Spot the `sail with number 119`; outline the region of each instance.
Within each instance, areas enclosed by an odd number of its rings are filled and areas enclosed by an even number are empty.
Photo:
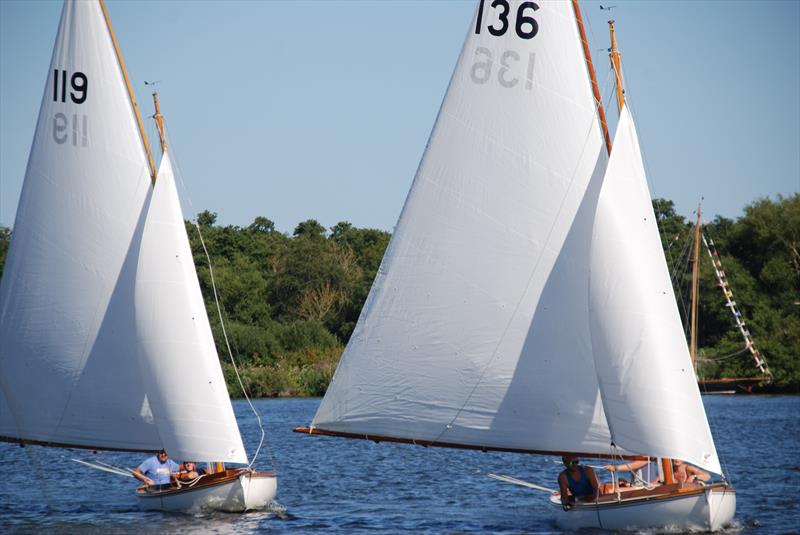
[[[664,484],[652,489],[610,490],[595,501],[562,511],[556,495],[558,521],[566,528],[595,527],[615,528],[678,525],[716,529],[732,519],[736,494],[726,482],[700,487],[673,482],[669,458],[681,459],[717,475],[722,471],[695,380],[656,226],[633,121],[626,105],[622,107],[613,152],[607,135],[576,1],[490,2],[480,1],[422,160],[376,279],[331,384],[310,426],[297,432],[459,448],[609,458],[664,458]]]
[[[175,186],[170,155],[165,151],[157,173],[103,1],[65,0],[0,290],[0,439],[13,442],[70,448],[154,452],[163,448],[174,458],[202,462],[239,464],[237,468],[211,470],[188,489],[172,485],[142,487],[137,493],[145,507],[171,510],[220,509],[234,511],[266,507],[276,492],[276,474],[251,470],[222,373],[197,277]],[[190,372],[191,384],[177,380]]]

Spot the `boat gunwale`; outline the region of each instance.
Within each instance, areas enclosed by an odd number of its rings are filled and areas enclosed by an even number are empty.
[[[581,511],[599,509],[609,509],[613,507],[627,507],[645,503],[676,500],[704,494],[708,491],[715,492],[719,494],[736,493],[736,489],[731,485],[725,482],[718,482],[713,484],[690,488],[686,487],[679,487],[671,491],[650,495],[646,494],[622,498],[618,500],[613,499],[616,493],[605,494],[604,497],[612,498],[605,501],[577,502],[572,505],[572,510]],[[553,493],[549,500],[550,504],[556,507],[562,507],[559,499],[560,493]],[[661,485],[652,491],[656,491]]]
[[[158,489],[148,491],[149,486],[141,486],[136,489],[136,493],[139,498],[156,498],[158,499],[177,494],[185,494],[193,491],[204,490],[225,484],[231,483],[237,480],[244,474],[258,478],[277,478],[277,473],[274,471],[253,471],[247,468],[237,468],[233,469],[228,469],[223,473],[208,474],[202,475],[200,479],[192,486],[185,485],[180,487],[174,486],[172,482],[168,485],[160,485]]]

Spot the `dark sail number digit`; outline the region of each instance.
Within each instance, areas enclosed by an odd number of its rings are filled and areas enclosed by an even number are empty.
[[[518,37],[525,39],[531,39],[538,33],[539,27],[538,22],[530,15],[526,14],[527,9],[534,11],[539,9],[538,3],[531,1],[525,1],[518,6],[515,19],[515,31]],[[501,9],[497,17],[501,25],[498,29],[493,24],[486,26],[490,34],[498,37],[504,35],[510,26],[508,18],[511,10],[508,0],[494,0],[490,6],[493,9]],[[481,0],[479,6],[476,21],[475,34],[480,34],[483,26],[483,15],[485,0]]]
[[[83,72],[74,72],[70,78],[70,98],[73,103],[81,104],[86,101],[88,93],[88,78]],[[53,101],[66,103],[67,81],[67,71],[63,70],[55,69],[53,79]]]

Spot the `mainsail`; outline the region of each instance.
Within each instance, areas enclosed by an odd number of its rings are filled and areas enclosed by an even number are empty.
[[[161,163],[166,180],[152,188],[148,158],[101,3],[67,0],[64,5],[0,291],[0,437],[9,440],[69,446],[130,450],[157,450],[165,446],[174,457],[247,462],[217,361],[212,364],[213,346],[174,189],[168,157]],[[196,384],[188,387],[178,381],[178,368]],[[207,397],[193,403],[182,390]],[[164,290],[160,300],[154,292]]]
[[[513,3],[509,14],[482,2],[472,24],[410,193],[365,307],[312,426],[324,430],[500,448],[555,451],[609,452],[611,440],[600,402],[587,320],[589,247],[595,202],[606,163],[605,148],[572,7],[566,2]]]
[[[631,368],[630,361],[643,353],[624,344],[627,326],[606,314],[605,305],[613,299],[631,300],[637,307],[662,290],[660,278],[640,296],[627,295],[642,288],[604,287],[604,269],[639,260],[640,254],[624,258],[595,244],[625,240],[625,228],[608,223],[621,207],[605,187],[607,158],[574,14],[568,2],[491,4],[480,2],[419,169],[369,297],[332,382],[312,423],[312,429],[336,434],[381,437],[461,447],[465,446],[538,452],[577,452],[599,455],[660,455],[682,458],[714,471],[720,471],[697,389],[688,391],[680,369],[687,352],[672,341]],[[655,344],[672,335],[672,316],[663,327],[655,318],[675,313],[674,296],[664,300],[643,325],[639,338],[652,334]],[[666,360],[650,370],[664,370],[667,384],[648,400],[643,398],[654,374],[639,375],[655,357]],[[658,234],[646,227],[647,254],[657,254],[652,265],[664,264]],[[623,138],[622,161],[629,162],[638,146]],[[650,204],[645,185],[635,200]],[[684,427],[673,427],[679,414],[684,415]],[[671,406],[673,396],[687,397]]]

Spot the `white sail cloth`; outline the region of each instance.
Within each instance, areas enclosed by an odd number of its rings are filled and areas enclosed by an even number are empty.
[[[607,220],[621,211],[634,193],[616,199],[619,179],[611,176],[608,191],[603,184],[607,161],[573,10],[568,2],[537,2],[539,9],[524,14],[535,17],[539,33],[527,40],[510,31],[499,37],[484,29],[503,27],[503,13],[484,2],[471,27],[419,169],[374,285],[330,386],[311,425],[325,431],[530,451],[658,455],[683,458],[714,471],[720,471],[695,383],[685,360],[686,349],[675,336],[676,310],[667,277],[641,281],[643,294],[630,299],[636,305],[650,305],[656,291],[663,300],[630,342],[625,320],[609,319],[605,308],[620,287],[604,287],[605,272],[624,262],[620,274],[640,276],[648,267],[636,264],[644,254],[657,256],[646,264],[664,268],[656,227],[647,227],[647,249],[625,257],[595,244],[601,231],[612,244],[625,239],[626,227],[610,225]],[[648,369],[641,340],[652,335],[655,345],[664,342],[663,363]],[[646,209],[654,224],[645,183],[635,190],[636,216]],[[649,399],[644,396],[657,370],[665,371],[665,384]],[[623,137],[620,157],[630,161],[631,142]],[[518,16],[526,4],[512,1],[509,12]],[[679,413],[691,429],[673,427]],[[665,333],[656,318],[667,313]],[[673,396],[687,397],[672,407]],[[595,221],[599,197],[603,209]],[[536,63],[529,71],[526,58]]]
[[[605,414],[615,442],[632,451],[645,452],[655,456],[679,458],[716,473],[722,473],[700,395],[682,327],[667,265],[665,260],[642,161],[636,130],[629,109],[624,105],[597,207],[592,245],[590,289],[590,313],[593,350]]]
[[[141,243],[135,287],[135,309],[138,356],[142,376],[154,420],[165,449],[175,458],[201,460],[222,460],[246,464],[247,459],[220,366],[199,285],[182,215],[169,153],[165,153],[162,159],[147,216]]]
[[[326,430],[495,447],[563,451],[609,451],[611,441],[600,403],[587,323],[589,247],[595,200],[605,166],[605,149],[572,7],[566,2],[536,2],[540,9],[524,8],[523,14],[536,19],[539,32],[529,40],[518,36],[513,18],[504,24],[502,11],[486,4],[472,24],[419,169],[376,280],[332,382],[311,425]],[[509,12],[517,15],[524,4],[513,1]],[[500,37],[487,29],[508,27]]]
[[[110,34],[99,2],[65,1],[0,290],[0,437],[65,445],[132,450],[156,450],[166,445],[171,455],[199,460],[246,460],[229,403],[205,418],[194,409],[170,407],[172,393],[184,387],[178,376],[162,377],[164,370],[174,374],[175,366],[164,364],[176,357],[195,382],[213,381],[214,396],[225,389],[218,370],[208,372],[209,363],[196,364],[196,346],[172,347],[155,343],[172,320],[155,310],[149,319],[141,306],[155,306],[175,311],[177,303],[146,303],[147,284],[137,282],[138,271],[169,260],[147,258],[158,248],[141,237],[158,232],[148,216],[174,201],[160,198],[167,186],[152,190],[147,157]],[[195,314],[199,343],[208,344],[206,312],[198,312],[197,295],[189,295],[182,311]],[[179,435],[215,436],[214,449],[170,434],[173,425]],[[185,252],[185,230],[180,243],[156,254],[180,252],[185,272],[192,257]],[[147,363],[141,357],[158,350],[158,367],[144,374]],[[171,423],[155,422],[154,413],[167,414]],[[164,323],[153,333],[147,332],[155,318]],[[178,330],[175,339],[184,342],[185,331]],[[197,286],[195,274],[187,284]],[[182,220],[179,209],[172,217]]]

